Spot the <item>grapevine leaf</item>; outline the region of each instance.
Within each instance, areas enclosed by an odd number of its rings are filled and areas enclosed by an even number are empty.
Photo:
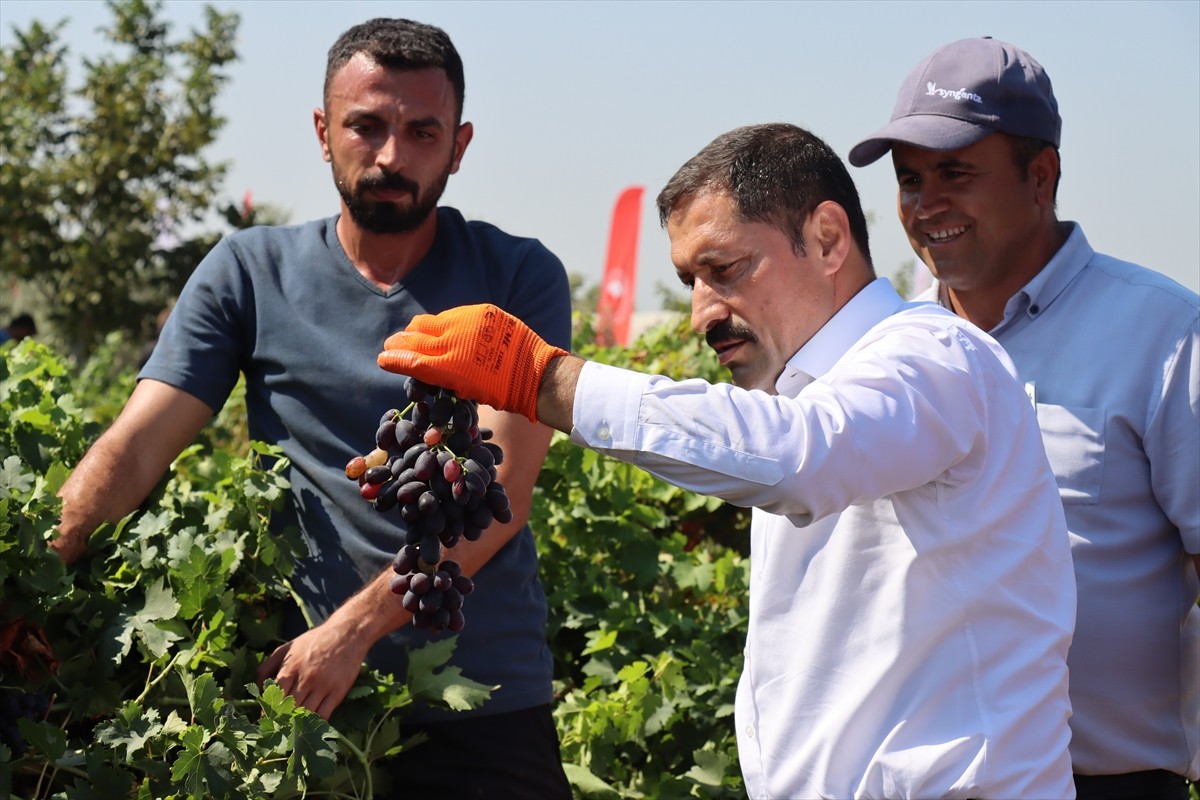
[[[456,711],[462,711],[476,708],[483,704],[499,686],[490,687],[462,676],[461,668],[449,666],[436,673],[421,673],[415,676],[410,676],[410,684],[413,697],[423,700],[432,704],[444,706]]]
[[[408,677],[410,681],[416,676],[431,673],[448,662],[453,653],[457,643],[457,637],[451,636],[443,639],[431,641],[409,653]]]
[[[165,655],[172,644],[182,638],[180,634],[171,629],[171,623],[178,612],[179,606],[172,591],[161,580],[147,588],[143,609],[131,619],[131,623],[138,633],[149,651],[157,658]],[[157,621],[167,621],[160,626]]]
[[[157,709],[151,708],[144,710],[137,702],[131,702],[121,709],[116,716],[96,729],[95,737],[97,742],[106,747],[123,753],[122,760],[126,762],[133,762],[137,754],[162,733],[162,726],[158,721],[159,715]]]
[[[577,764],[563,764],[563,768],[572,787],[578,790],[583,798],[594,798],[598,800],[619,800],[621,794],[613,787],[602,780],[585,767]]]
[[[253,684],[248,684],[246,688],[251,691],[252,695],[260,697],[263,708],[277,714],[288,715],[295,711],[296,705],[294,698],[284,692],[272,679],[265,683],[261,696]]]
[[[25,470],[21,458],[15,455],[9,455],[0,465],[0,498],[16,497],[29,492],[33,487],[35,480],[34,474]]]
[[[16,721],[19,728],[26,741],[32,746],[44,754],[52,761],[56,761],[64,755],[67,749],[67,736],[65,731],[52,724],[21,718]]]
[[[315,714],[306,711],[296,714],[292,719],[292,728],[290,737],[291,753],[289,757],[287,774],[301,779],[312,777],[323,777],[333,774],[337,764],[336,751],[331,742],[338,734],[323,720]]]
[[[150,653],[157,659],[167,654],[171,646],[182,637],[164,625],[157,623],[152,623],[139,629],[140,637]]]
[[[208,790],[203,796],[208,797],[230,797],[238,781],[229,766],[235,761],[233,754],[225,744],[220,741],[214,741],[202,752],[205,768],[204,775],[205,783]]]
[[[205,553],[199,546],[195,546],[174,568],[172,585],[179,588],[176,595],[179,605],[179,615],[184,619],[191,620],[202,611],[209,598],[220,595],[225,578],[220,569],[221,560],[219,555]]]
[[[130,651],[132,644],[133,634],[136,627],[135,616],[121,611],[113,619],[110,625],[105,628],[99,636],[98,653],[101,658],[114,664],[119,664]]]
[[[489,687],[462,676],[461,669],[452,666],[437,670],[447,663],[456,645],[456,637],[449,637],[442,640],[432,641],[409,653],[408,682],[413,697],[456,710],[468,710],[480,706],[498,686]]]
[[[587,637],[590,641],[587,647],[582,651],[582,655],[589,655],[612,648],[616,643],[619,631],[613,629],[601,631],[589,631]]]
[[[217,721],[216,716],[223,704],[220,690],[211,673],[204,673],[197,675],[181,671],[180,676],[182,680],[192,714],[196,721],[210,728],[215,728]]]
[[[202,797],[206,795],[205,789],[207,772],[203,749],[208,733],[201,727],[192,725],[181,735],[182,751],[173,764],[171,775],[172,780],[182,784],[186,792],[195,797]]]
[[[726,754],[705,750],[697,750],[692,753],[696,763],[686,774],[686,777],[704,786],[717,787],[722,786],[724,777],[730,772],[732,761]]]

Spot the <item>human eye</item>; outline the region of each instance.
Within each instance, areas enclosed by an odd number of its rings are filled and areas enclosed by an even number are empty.
[[[749,259],[742,258],[727,262],[717,263],[712,266],[710,270],[710,278],[714,284],[728,284],[734,281],[740,276]]]
[[[347,121],[345,127],[356,134],[363,135],[370,134],[379,127],[377,121],[367,117],[356,117]]]

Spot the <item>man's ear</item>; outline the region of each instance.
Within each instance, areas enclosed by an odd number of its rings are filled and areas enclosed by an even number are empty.
[[[318,107],[313,109],[313,118],[314,128],[321,148],[323,159],[327,162],[331,161],[330,149],[328,142],[328,130],[324,110]]]
[[[834,274],[848,257],[852,241],[848,216],[844,209],[838,203],[831,201],[824,201],[817,206],[810,215],[806,239],[809,256],[822,261],[824,274]]]
[[[1036,199],[1039,204],[1053,207],[1054,203],[1055,186],[1060,170],[1060,159],[1057,150],[1047,145],[1033,159],[1030,163],[1028,173],[1028,179],[1033,183]]]
[[[473,137],[473,125],[469,122],[464,122],[458,126],[454,136],[455,153],[450,172],[453,174],[457,173],[466,150]]]

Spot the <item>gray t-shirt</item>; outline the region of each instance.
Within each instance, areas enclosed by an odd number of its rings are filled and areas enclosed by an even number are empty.
[[[219,242],[190,277],[140,378],[156,379],[191,393],[217,411],[244,372],[249,429],[252,438],[280,445],[292,462],[290,503],[277,522],[300,524],[312,554],[297,565],[294,583],[316,624],[389,565],[403,541],[403,522],[397,512],[380,513],[358,496],[357,485],[344,476],[345,462],[372,449],[380,415],[390,407],[404,408],[403,378],[379,369],[375,359],[388,335],[405,327],[413,315],[490,301],[519,317],[550,343],[569,350],[571,327],[568,279],[560,261],[535,239],[514,237],[485,222],[466,221],[456,209],[439,207],[437,236],[428,254],[402,281],[385,292],[362,277],[345,254],[335,234],[336,217],[288,227],[260,227],[238,232]],[[474,576],[476,587],[465,608],[467,622],[452,660],[468,678],[501,687],[478,713],[499,713],[547,703],[551,698],[552,659],[545,638],[545,598],[537,576],[537,556],[532,534],[526,526]],[[431,634],[408,624],[374,646],[367,659],[372,667],[404,677],[407,649],[427,642]],[[307,627],[297,612],[288,622],[287,635],[296,636]],[[426,708],[413,713],[413,719],[441,719],[442,713]]]

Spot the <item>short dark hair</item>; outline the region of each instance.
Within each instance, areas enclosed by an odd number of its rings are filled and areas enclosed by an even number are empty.
[[[37,334],[37,327],[34,318],[29,313],[21,313],[11,319],[8,328],[23,328],[29,330],[31,334]]]
[[[1034,159],[1046,148],[1052,148],[1057,155],[1060,149],[1051,142],[1032,137],[1025,137],[1009,135],[1010,146],[1014,163],[1022,178],[1027,178],[1030,165]],[[1052,199],[1056,205],[1058,188],[1061,178],[1061,155],[1059,170],[1054,180]]]
[[[358,53],[364,53],[377,63],[389,69],[412,70],[439,68],[445,72],[454,89],[457,102],[457,121],[461,122],[465,92],[465,81],[462,61],[449,36],[439,27],[399,18],[375,18],[352,27],[343,33],[331,47],[328,54],[323,94],[324,101],[327,106],[329,88],[334,76]]]
[[[681,167],[668,182],[657,198],[660,223],[665,228],[671,211],[705,190],[729,191],[742,221],[768,223],[788,236],[797,254],[804,255],[803,224],[819,204],[828,200],[839,204],[847,213],[852,237],[867,263],[871,263],[866,221],[856,188],[843,162],[825,142],[807,130],[787,123],[768,123],[737,128],[717,137]]]

